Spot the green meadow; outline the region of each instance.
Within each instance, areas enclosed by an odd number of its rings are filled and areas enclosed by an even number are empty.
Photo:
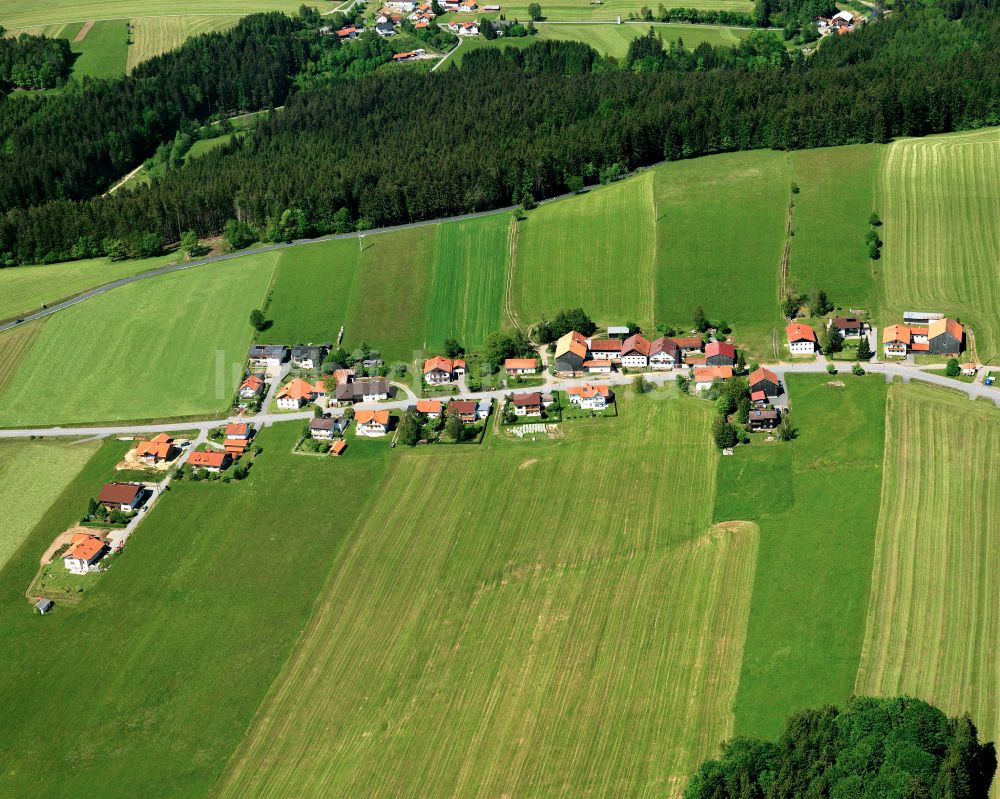
[[[849,375],[838,381],[826,375],[793,375],[787,379],[792,406],[791,417],[800,434],[792,443],[755,443],[719,461],[714,515],[717,522],[735,519],[756,521],[760,528],[760,548],[739,689],[734,705],[736,734],[774,736],[787,715],[803,707],[843,702],[852,695],[861,654],[880,500],[887,386],[879,375],[860,378]]]
[[[96,21],[81,42],[73,41],[82,28],[82,24],[68,25],[62,35],[70,40],[72,51],[79,54],[73,66],[73,75],[80,81],[83,77],[98,78],[114,78],[124,75],[128,56],[128,36],[126,20],[116,19]]]
[[[241,374],[251,333],[248,313],[262,302],[274,268],[276,254],[268,253],[203,267],[121,287],[49,317],[0,398],[0,426],[26,426],[158,418],[216,413],[227,406]]]
[[[773,357],[772,332],[778,325],[778,278],[784,238],[789,190],[789,167],[785,153],[759,151],[723,155],[667,164],[655,170],[656,240],[655,320],[685,329],[691,325],[694,311],[700,305],[712,321],[726,321],[733,327],[736,343],[760,358]]]
[[[81,22],[89,20],[124,19],[134,17],[171,16],[229,16],[276,10],[291,14],[296,13],[301,3],[296,0],[50,0],[42,4],[35,0],[5,0],[0,9],[0,25],[9,29],[20,27],[49,25],[54,23]]]

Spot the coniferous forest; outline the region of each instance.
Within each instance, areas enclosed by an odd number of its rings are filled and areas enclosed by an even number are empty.
[[[624,59],[605,58],[580,43],[541,41],[521,50],[484,49],[467,55],[461,69],[444,69],[432,74],[380,67],[392,56],[369,35],[349,44],[320,36],[309,19],[270,14],[248,17],[229,33],[203,36],[115,81],[91,82],[58,96],[0,102],[0,256],[5,264],[35,263],[106,254],[106,243],[144,234],[169,243],[191,228],[203,236],[219,233],[234,218],[252,238],[291,208],[307,234],[320,234],[495,208],[565,192],[569,178],[591,183],[660,161],[752,148],[792,149],[877,141],[1000,124],[1000,17],[997,0],[941,0],[935,5],[899,1],[888,18],[823,42],[814,54],[789,56],[776,36],[759,30],[735,48],[665,46],[656,35],[639,36]],[[107,197],[98,196],[116,179],[140,163],[184,124],[283,104],[285,110],[266,116],[255,131],[144,186]]]

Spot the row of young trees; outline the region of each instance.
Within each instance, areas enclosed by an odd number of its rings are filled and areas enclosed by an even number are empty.
[[[7,91],[12,88],[45,89],[56,87],[69,75],[74,57],[66,39],[50,38],[22,33],[15,38],[6,38],[4,29],[0,25],[0,91]]]
[[[508,55],[491,48],[470,53],[460,69],[427,74],[400,71],[334,79],[289,97],[283,112],[264,120],[253,134],[205,156],[147,186],[111,197],[81,201],[55,200],[27,209],[16,208],[0,217],[0,261],[19,264],[66,258],[83,235],[97,242],[139,231],[158,233],[168,243],[190,228],[200,236],[218,234],[232,220],[251,238],[292,208],[307,235],[426,219],[499,207],[562,192],[578,176],[587,184],[656,161],[751,148],[787,149],[875,141],[1000,123],[1000,15],[991,13],[995,0],[963,0],[960,22],[947,22],[938,8],[908,5],[904,0],[887,20],[825,43],[812,57],[776,66],[719,56],[721,66],[704,70],[631,71],[578,43],[538,42]],[[119,174],[107,146],[132,124],[110,125],[106,116],[100,135],[86,129],[78,144],[64,140],[80,126],[63,121],[52,153],[37,143],[38,123],[25,124],[33,137],[0,159],[35,159],[19,182],[19,169],[0,169],[0,197],[23,191],[38,196],[58,196],[54,183],[74,182],[80,194],[79,170]],[[251,56],[237,65],[237,75],[256,65],[252,86],[261,78],[275,97],[287,86],[272,63],[260,64],[248,33]],[[276,35],[272,45],[287,55],[279,72],[293,75],[298,58],[289,42],[306,40]],[[263,26],[300,25],[277,15],[254,18]],[[172,86],[183,106],[196,76]],[[158,140],[173,138],[176,123],[149,126],[169,133]],[[82,166],[90,147],[102,168]],[[219,89],[200,111],[220,104]],[[407,141],[407,158],[398,157],[398,142]],[[158,119],[157,103],[141,114]],[[245,102],[265,102],[264,91]],[[74,114],[87,118],[83,101]],[[56,150],[64,142],[65,160]]]

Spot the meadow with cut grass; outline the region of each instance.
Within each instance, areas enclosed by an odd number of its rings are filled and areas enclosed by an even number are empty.
[[[345,347],[354,348],[364,342],[379,349],[384,360],[410,362],[414,352],[421,350],[424,334],[430,262],[434,253],[435,230],[429,226],[363,237],[333,240],[281,251],[267,315],[273,324],[258,337],[262,343],[335,342],[341,325],[345,326]]]
[[[503,316],[512,220],[505,213],[469,220],[436,225],[434,251],[423,345],[430,350],[440,350],[448,338],[456,338],[466,347],[481,345],[489,334],[501,329],[506,321]]]
[[[10,319],[21,314],[39,310],[42,304],[50,305],[100,285],[178,261],[180,256],[175,252],[152,258],[115,261],[105,258],[90,259],[47,265],[5,268],[0,270],[0,319]]]
[[[1000,659],[995,646],[1000,634],[1000,471],[996,455],[1000,448],[1000,411],[985,404],[921,386],[893,386],[889,392],[884,481],[876,538],[875,561],[863,652],[855,686],[856,692],[883,695],[910,694],[934,703],[950,714],[971,713],[984,740],[1000,735]]]
[[[129,40],[126,20],[114,19],[107,19],[95,22],[81,41],[75,41],[85,24],[70,24],[63,30],[62,35],[70,40],[71,51],[79,54],[73,65],[72,75],[80,82],[84,77],[97,78],[115,78],[124,75],[128,58]]]
[[[596,2],[589,0],[554,0],[550,2],[541,3],[544,19],[555,21],[585,21],[598,20],[615,21],[619,15],[625,20],[631,14],[639,17],[643,3],[630,0],[604,0]],[[753,4],[744,0],[699,0],[696,7],[700,10],[725,10],[735,12],[749,13],[753,8]],[[517,0],[511,4],[503,4],[502,11],[508,19],[528,20],[530,16],[527,11],[529,3],[522,0]]]
[[[1000,210],[1000,130],[994,128],[971,132],[896,141],[886,148],[877,194],[879,211],[884,222],[881,232],[885,245],[877,269],[883,322],[897,321],[905,310],[927,310],[945,313],[973,326],[980,360],[995,359],[1000,353],[1000,273],[995,266],[1000,260],[1000,238],[995,227]]]
[[[98,449],[97,443],[74,443],[34,440],[0,441],[0,506],[3,510],[3,522],[0,526],[0,570],[11,559],[31,531],[47,511],[54,500],[69,484]]]
[[[258,441],[263,449],[246,480],[229,484],[178,482],[160,499],[122,553],[77,605],[60,604],[42,623],[22,594],[38,567],[38,557],[56,535],[78,519],[129,443],[108,440],[51,506],[16,557],[0,572],[0,669],[19,679],[0,680],[0,698],[7,710],[0,732],[0,794],[23,797],[74,797],[116,795],[155,796],[169,786],[170,797],[204,797],[242,737],[259,704],[291,652],[333,562],[370,499],[375,501],[389,460],[389,448],[372,442],[351,443],[349,461],[295,456],[290,451],[302,427],[296,423],[262,430]],[[339,505],[335,514],[317,512],[316,498],[346,495],[365,499]]]
[[[596,322],[621,325],[630,320],[651,327],[654,316],[654,299],[650,289],[654,282],[656,239],[653,193],[654,173],[646,172],[629,179],[592,189],[581,195],[540,206],[517,224],[511,293],[514,312],[522,325],[534,324],[543,316],[551,319],[560,309],[583,306]]]
[[[42,4],[34,0],[5,0],[0,9],[0,25],[7,28],[48,25],[58,23],[81,22],[92,20],[123,20],[136,17],[169,16],[238,16],[252,13],[277,10],[294,15],[301,4],[300,0],[50,0]]]
[[[881,489],[886,387],[881,376],[832,378],[826,375],[785,375],[792,404],[791,418],[800,436],[789,444],[757,442],[719,461],[714,520],[750,520],[760,526],[760,546],[739,688],[735,702],[735,733],[767,737],[776,735],[787,715],[799,709],[846,701],[853,693],[863,641]]]
[[[716,455],[706,444],[710,408],[669,392],[630,401],[619,419],[568,423],[564,440],[533,443],[494,438],[461,452],[426,449],[402,453],[357,530],[335,563],[313,619],[218,786],[220,796],[339,795],[613,795],[658,796],[676,792],[693,765],[728,735],[758,538],[752,523],[712,528],[709,519]],[[583,462],[623,485],[671,485],[683,480],[697,491],[596,495],[585,502],[553,486],[573,484]],[[324,730],[303,749],[302,730]],[[479,503],[442,499],[481,496]]]
[[[0,398],[13,378],[21,362],[30,350],[46,320],[42,319],[23,324],[13,329],[0,333]]]
[[[228,405],[243,369],[252,331],[248,321],[250,310],[261,305],[277,261],[276,253],[265,253],[229,262],[209,265],[122,287],[50,316],[0,398],[0,426],[25,426],[158,418],[216,413]]]
[[[778,325],[778,280],[785,232],[790,176],[787,155],[779,152],[757,151],[722,155],[667,164],[655,169],[653,187],[656,211],[655,320],[686,329],[691,325],[695,308],[701,306],[713,322],[727,321],[734,330],[736,344],[759,358],[773,358],[772,332]]]
[[[209,32],[226,30],[236,25],[240,16],[213,16],[143,16],[132,19],[132,43],[128,49],[126,71],[130,72],[139,64],[155,56],[179,47],[190,37]]]

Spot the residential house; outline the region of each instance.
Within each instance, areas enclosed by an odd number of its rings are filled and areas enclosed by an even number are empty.
[[[582,409],[603,410],[614,400],[614,394],[609,385],[603,384],[594,385],[588,384],[567,387],[566,392],[571,404]]]
[[[341,438],[333,441],[330,450],[330,455],[337,457],[341,456],[344,451],[347,447],[347,442]]]
[[[192,468],[196,468],[211,472],[219,472],[228,467],[232,462],[232,456],[229,452],[213,450],[198,451],[192,452],[189,457],[188,463]]]
[[[136,446],[136,457],[148,465],[155,465],[171,461],[179,454],[179,450],[174,445],[173,438],[162,432],[149,441],[139,441]]]
[[[384,4],[386,8],[408,13],[413,11],[415,7],[413,0],[386,0],[388,1]]]
[[[73,574],[83,575],[94,569],[96,563],[106,551],[106,544],[100,539],[90,534],[73,534],[69,548],[63,554],[64,567]]]
[[[245,423],[228,423],[224,432],[224,449],[235,458],[241,456],[247,448],[253,435],[253,431],[249,424]]]
[[[375,30],[378,35],[384,38],[392,36],[396,33],[394,24],[390,21],[386,21],[375,25]]]
[[[836,332],[842,339],[851,338],[859,338],[868,332],[869,327],[867,323],[855,317],[834,317],[829,320],[827,326],[829,330]]]
[[[257,369],[277,370],[289,360],[289,347],[278,345],[254,345],[249,348],[248,359],[250,368]]]
[[[343,403],[351,403],[374,402],[389,399],[389,386],[385,378],[381,377],[375,378],[362,378],[346,383],[341,384],[337,386],[335,396],[337,401]]]
[[[954,356],[961,352],[964,331],[962,326],[958,321],[945,318],[930,321],[928,327],[928,350],[930,354]]]
[[[145,494],[145,489],[143,485],[134,483],[127,483],[112,482],[104,484],[99,494],[98,501],[109,510],[133,511],[140,505]]]
[[[754,409],[749,412],[748,420],[751,430],[755,431],[773,429],[778,426],[780,419],[780,413],[778,410]]]
[[[356,435],[369,436],[384,436],[388,431],[390,420],[390,412],[387,410],[358,410],[355,415],[356,431]]]
[[[461,359],[451,359],[440,356],[436,356],[425,361],[423,369],[424,381],[430,385],[440,385],[454,381],[466,373],[467,366],[465,361]]]
[[[415,408],[417,412],[424,415],[429,419],[435,419],[440,418],[443,413],[443,403],[438,400],[422,399],[417,401]]]
[[[464,424],[471,424],[487,418],[490,408],[490,401],[486,400],[481,401],[471,400],[453,400],[448,403],[447,410],[449,414],[453,412],[457,413]]]
[[[972,362],[962,363],[960,367],[962,375],[967,376],[974,376],[977,372],[978,368],[976,364]]]
[[[521,375],[536,374],[538,371],[538,361],[534,358],[509,358],[505,360],[504,365],[507,375]]]
[[[479,7],[473,0],[461,0],[458,6],[459,13],[475,13],[478,11]]]
[[[675,340],[665,337],[661,337],[650,344],[649,365],[655,369],[671,369],[681,365],[682,359],[682,355],[680,349]]]
[[[293,365],[299,368],[310,370],[319,369],[322,364],[330,348],[326,346],[305,345],[291,347],[291,360]]]
[[[347,40],[356,38],[359,34],[360,31],[354,26],[350,26],[337,30],[336,33],[337,37],[342,40]]]
[[[755,407],[762,408],[768,404],[768,398],[766,393],[762,390],[751,391],[751,401]]]
[[[583,370],[592,374],[610,374],[613,370],[613,366],[611,360],[594,359],[583,362]]]
[[[543,409],[542,395],[538,392],[514,394],[511,399],[515,415],[518,416],[540,416]]]
[[[622,366],[632,368],[646,368],[649,363],[649,357],[651,346],[649,341],[640,334],[635,334],[626,339],[622,344],[620,359]]]
[[[355,370],[352,368],[342,368],[333,369],[333,375],[335,383],[338,386],[345,383],[351,382],[355,377]]]
[[[580,371],[587,356],[588,350],[585,338],[579,333],[575,331],[569,331],[556,342],[555,355],[555,367],[557,372],[575,373]]]
[[[905,357],[909,352],[924,353],[929,352],[929,342],[928,337],[929,327],[894,324],[885,328],[883,332],[883,349],[886,357]]]
[[[733,376],[733,370],[732,366],[723,365],[719,366],[711,366],[699,367],[694,369],[695,391],[709,390],[715,382],[728,379]]]
[[[324,398],[326,394],[326,390],[322,381],[313,384],[300,378],[296,378],[282,387],[277,396],[277,406],[281,409],[291,410],[300,408],[305,404]]]
[[[813,355],[816,351],[816,335],[810,326],[797,323],[791,323],[786,326],[786,336],[789,350],[792,355]]]
[[[324,416],[315,418],[309,421],[309,432],[311,438],[319,440],[332,440],[337,435],[341,434],[342,430],[338,424],[341,420],[337,418]]]
[[[622,348],[622,341],[616,338],[602,339],[598,339],[590,338],[586,343],[590,360],[606,360],[611,361],[620,359]]]
[[[414,59],[425,54],[425,50],[423,48],[419,48],[412,51],[397,53],[392,56],[393,61],[405,61]]]
[[[761,366],[749,375],[749,386],[751,393],[751,398],[753,401],[755,393],[760,392],[764,393],[764,398],[780,396],[781,390],[781,385],[778,376],[770,370]]]
[[[701,353],[704,349],[704,343],[701,338],[693,337],[672,337],[671,339],[678,347],[686,361],[688,355],[695,353]]]
[[[736,350],[734,346],[728,342],[714,341],[708,344],[705,348],[706,364],[710,366],[733,366],[736,362]]]
[[[260,396],[263,392],[265,384],[261,378],[255,375],[250,375],[244,380],[239,389],[239,398],[246,400],[253,400]]]
[[[458,36],[478,36],[480,31],[477,22],[467,22],[462,24],[458,32]]]

